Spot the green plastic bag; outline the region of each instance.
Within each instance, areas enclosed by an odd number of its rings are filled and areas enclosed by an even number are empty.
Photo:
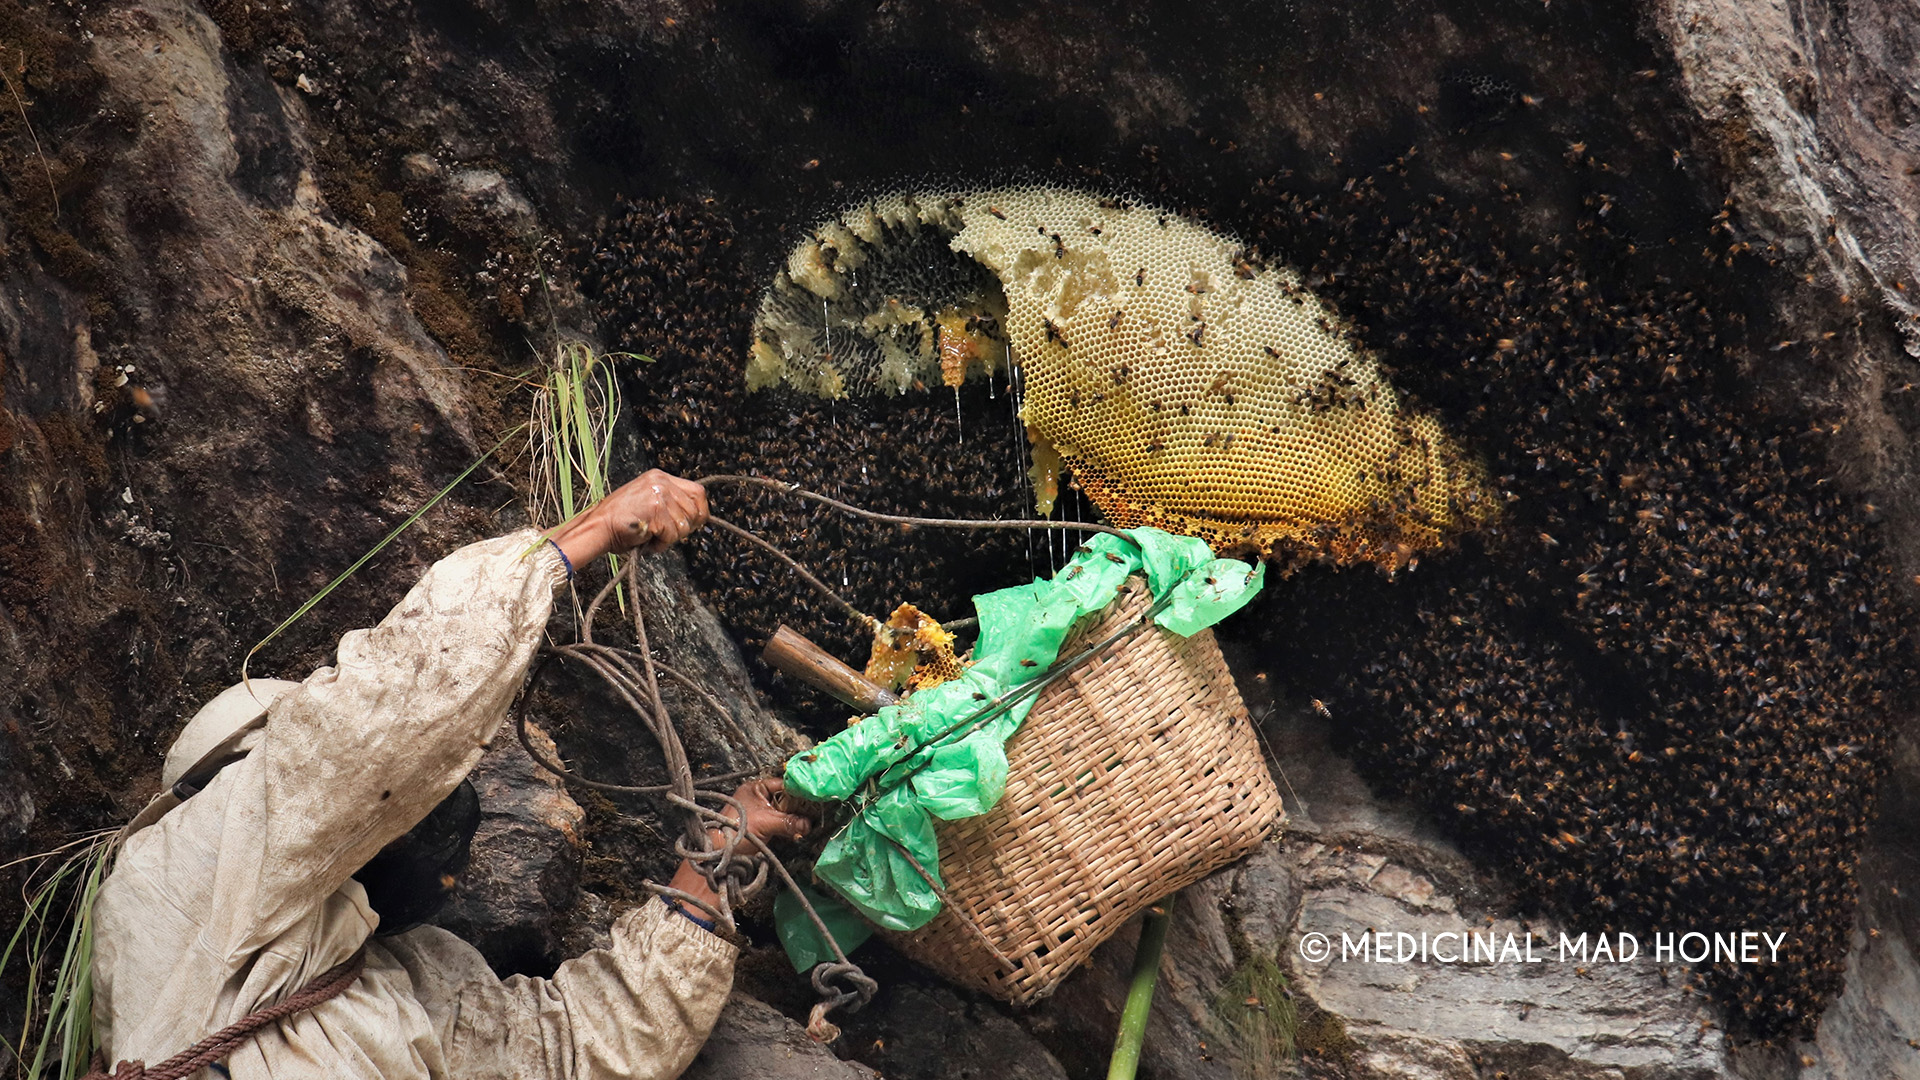
[[[775,900],[776,931],[796,972],[804,973],[820,963],[837,960],[832,947],[825,941],[790,890],[782,890]],[[813,906],[844,952],[851,952],[871,936],[874,929],[849,906],[802,883],[796,883],[798,889]]]
[[[870,923],[907,932],[924,925],[940,911],[938,850],[933,819],[955,820],[984,813],[1002,797],[1007,775],[1005,745],[1033,707],[1040,678],[1055,661],[1069,631],[1083,616],[1106,609],[1130,574],[1144,572],[1158,608],[1155,623],[1185,637],[1211,626],[1245,605],[1264,584],[1264,566],[1215,557],[1205,541],[1139,528],[1122,536],[1097,535],[1053,578],[974,597],[980,627],[972,664],[959,678],[914,694],[788,761],[786,787],[806,799],[850,801],[853,816],[828,842],[814,874]],[[792,941],[818,938],[798,903],[789,903],[779,931],[796,966],[820,948],[796,951]],[[823,896],[838,918],[848,909]],[[796,918],[806,924],[803,932],[788,925]]]

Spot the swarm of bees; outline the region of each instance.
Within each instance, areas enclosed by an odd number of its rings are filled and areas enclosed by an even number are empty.
[[[1697,976],[1740,1036],[1805,1035],[1841,985],[1855,901],[1855,870],[1889,752],[1891,717],[1910,705],[1915,678],[1903,644],[1916,626],[1860,507],[1824,478],[1824,446],[1802,418],[1737,395],[1733,353],[1771,328],[1745,326],[1731,302],[1631,271],[1633,245],[1596,197],[1571,236],[1537,248],[1508,234],[1515,207],[1462,205],[1400,194],[1392,167],[1321,200],[1269,186],[1250,194],[1238,222],[1253,266],[1262,251],[1286,251],[1306,281],[1352,320],[1360,343],[1398,364],[1393,381],[1482,459],[1507,508],[1498,520],[1392,582],[1384,574],[1309,566],[1271,585],[1255,609],[1224,632],[1252,635],[1292,693],[1338,719],[1353,755],[1378,788],[1417,800],[1515,886],[1517,902],[1589,926],[1632,930],[1763,929],[1790,934],[1782,965],[1703,965]],[[724,216],[707,206],[641,202],[615,219],[583,264],[611,343],[659,357],[627,391],[645,454],[679,473],[762,472],[883,509],[948,516],[1025,516],[1027,459],[1003,382],[962,386],[963,412],[997,431],[963,432],[950,404],[934,394],[833,402],[790,391],[747,394],[744,381],[758,277]],[[867,529],[768,498],[716,493],[715,508],[801,558],[866,610],[890,610],[903,596],[950,620],[965,597],[1034,572],[1033,551],[1022,536]],[[783,621],[850,658],[866,653],[867,638],[772,562],[709,530],[688,546],[707,599],[749,645]],[[798,698],[827,730],[842,710]]]
[[[651,201],[631,204],[610,222],[592,250],[576,254],[583,282],[598,299],[605,338],[657,358],[622,390],[647,461],[686,476],[752,473],[797,483],[859,505],[892,513],[979,518],[1026,516],[1030,506],[1024,471],[1024,435],[1016,440],[1007,378],[971,381],[958,389],[964,416],[945,392],[856,401],[829,400],[790,389],[749,393],[746,384],[751,328],[762,277],[729,215],[707,205]],[[711,495],[714,512],[754,532],[796,558],[862,610],[885,613],[909,598],[943,621],[971,614],[968,597],[1021,580],[1035,568],[1025,535],[923,530],[865,524],[801,502],[743,488],[716,488]],[[712,529],[682,545],[706,598],[754,657],[776,626],[784,622],[850,662],[868,656],[873,637],[772,558]],[[776,686],[827,732],[844,722],[844,708],[769,673]],[[1040,572],[1047,569],[1044,537],[1032,541]]]
[[[1746,327],[1736,305],[1653,277],[1634,285],[1615,263],[1634,249],[1592,201],[1572,238],[1530,250],[1505,231],[1512,207],[1425,204],[1396,217],[1370,180],[1341,207],[1282,195],[1262,242],[1321,254],[1309,275],[1339,271],[1334,293],[1375,344],[1421,359],[1395,376],[1479,452],[1511,504],[1500,522],[1391,585],[1368,575],[1301,573],[1271,589],[1255,626],[1299,694],[1325,699],[1354,740],[1350,748],[1378,787],[1420,800],[1489,865],[1512,873],[1521,904],[1632,932],[1714,925],[1788,933],[1791,958],[1780,965],[1707,965],[1696,974],[1741,1037],[1807,1036],[1842,983],[1856,896],[1856,867],[1888,757],[1891,719],[1912,704],[1911,614],[1862,508],[1826,480],[1825,443],[1808,435],[1809,419],[1738,393],[1734,358],[1771,328]]]

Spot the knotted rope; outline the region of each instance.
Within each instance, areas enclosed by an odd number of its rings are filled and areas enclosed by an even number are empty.
[[[732,913],[777,873],[835,953],[835,961],[816,966],[812,980],[822,999],[813,1009],[807,1031],[816,1041],[831,1042],[840,1032],[826,1017],[837,1008],[856,1011],[870,1001],[879,986],[848,958],[780,860],[761,839],[745,830],[746,811],[733,796],[706,788],[768,771],[728,709],[695,680],[653,659],[640,598],[636,559],[629,558],[623,570],[633,622],[634,649],[596,643],[592,626],[603,603],[623,579],[612,577],[588,605],[581,619],[580,642],[548,646],[514,714],[519,741],[538,765],[572,783],[600,791],[658,796],[684,813],[684,832],[674,842],[675,852],[707,880],[717,896],[717,905],[662,884],[644,883],[652,893],[698,908],[730,934],[737,933]],[[547,664],[558,658],[578,661],[598,675],[639,719],[661,748],[668,783],[651,785],[618,785],[590,779],[551,759],[531,738],[528,729],[531,688]],[[728,724],[757,762],[756,767],[694,781],[686,751],[658,688],[661,673],[687,687]],[[722,838],[716,846],[710,830],[719,832]]]

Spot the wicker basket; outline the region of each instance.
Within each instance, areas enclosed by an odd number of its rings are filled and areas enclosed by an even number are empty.
[[[898,950],[959,984],[1019,1005],[1043,998],[1136,912],[1252,851],[1285,815],[1254,728],[1210,630],[1187,638],[1150,626],[1047,689],[1008,746],[1009,778],[1003,799],[985,816],[936,825],[950,904],[931,923],[912,933],[886,935]],[[1140,615],[1152,600],[1137,576],[1108,608],[1071,634],[1061,656],[1106,637]],[[999,961],[980,939],[984,934],[1012,965]],[[955,916],[958,907],[980,932]]]

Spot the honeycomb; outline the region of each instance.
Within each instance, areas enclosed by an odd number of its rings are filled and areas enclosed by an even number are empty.
[[[944,202],[922,203],[904,195],[866,204],[816,228],[811,236],[793,249],[784,268],[761,299],[746,375],[748,389],[759,390],[783,381],[806,393],[831,399],[857,394],[904,392],[937,384],[958,387],[970,374],[1004,371],[1008,362],[1007,342],[999,327],[1007,309],[1001,286],[987,267],[954,256],[948,241],[961,224]]]
[[[869,659],[864,672],[867,678],[893,691],[917,691],[957,678],[966,668],[955,652],[955,635],[910,603],[902,603],[883,626],[876,627]]]
[[[1066,473],[1112,522],[1204,537],[1219,550],[1299,553],[1399,567],[1460,529],[1488,520],[1495,509],[1478,470],[1429,415],[1405,408],[1372,355],[1354,345],[1338,314],[1310,292],[1292,267],[1258,265],[1234,239],[1158,208],[1066,189],[1032,186],[890,196],[860,205],[821,225],[796,247],[761,301],[747,374],[750,390],[784,383],[823,397],[905,392],[1017,367],[1038,511],[1048,514]]]

